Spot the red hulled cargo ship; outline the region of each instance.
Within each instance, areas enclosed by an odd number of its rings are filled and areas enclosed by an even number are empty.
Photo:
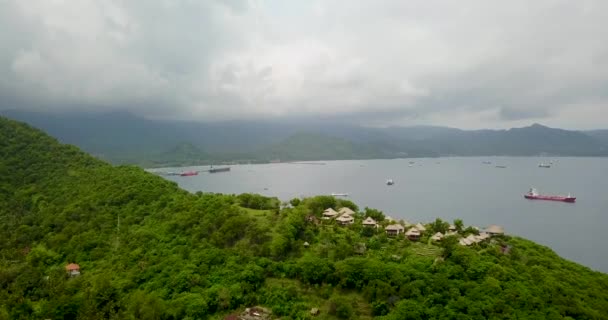
[[[528,193],[524,194],[525,199],[540,200],[557,201],[573,203],[576,201],[576,197],[572,197],[570,194],[567,196],[544,195],[539,195],[535,188],[531,188]]]

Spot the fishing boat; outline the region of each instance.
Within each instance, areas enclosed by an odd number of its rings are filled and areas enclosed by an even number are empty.
[[[387,179],[386,184],[389,185],[389,186],[394,184],[394,181],[391,179]]]
[[[483,161],[482,164],[485,164],[488,165],[493,163],[490,161]]]
[[[503,165],[497,165],[494,167],[499,168],[507,168],[507,166]]]
[[[530,188],[529,192],[523,195],[526,199],[537,200],[542,200],[557,201],[573,203],[576,201],[576,197],[574,197],[569,194],[566,196],[547,195],[543,195],[539,194],[535,188]]]
[[[538,167],[543,168],[550,168],[551,166],[550,164],[542,163],[541,162],[538,166]]]
[[[183,172],[179,175],[183,177],[188,176],[194,176],[198,175],[198,171],[185,171],[187,172]]]

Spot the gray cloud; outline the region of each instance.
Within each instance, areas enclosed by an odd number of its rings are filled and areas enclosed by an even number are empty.
[[[205,1],[169,0],[156,1],[134,0],[25,1],[5,0],[0,9],[0,108],[101,110],[126,110],[149,117],[212,120],[300,117],[333,118],[373,125],[416,124],[439,124],[460,127],[508,126],[525,124],[531,119],[541,119],[543,123],[573,128],[602,127],[608,115],[608,41],[608,2],[600,0],[572,1],[549,0],[504,2],[477,0],[452,2],[420,0],[410,1],[391,0],[367,2],[339,1],[310,1],[301,3],[257,0]]]

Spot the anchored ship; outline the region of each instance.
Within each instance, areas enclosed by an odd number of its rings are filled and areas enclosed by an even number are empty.
[[[576,197],[574,197],[569,194],[567,196],[551,195],[543,195],[539,194],[535,188],[531,188],[528,193],[524,194],[525,199],[538,200],[543,200],[556,201],[567,202],[572,203],[576,201]]]

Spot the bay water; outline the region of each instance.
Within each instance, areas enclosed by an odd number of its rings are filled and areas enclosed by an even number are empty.
[[[368,207],[375,208],[396,219],[404,219],[412,223],[433,221],[437,217],[451,222],[455,219],[463,219],[464,223],[482,228],[490,224],[498,224],[505,228],[506,233],[523,237],[550,247],[561,256],[602,272],[608,272],[608,158],[555,158],[519,157],[445,157],[409,159],[324,161],[307,163],[281,163],[231,166],[230,172],[209,174],[205,172],[209,167],[163,168],[154,171],[174,171],[201,170],[200,175],[191,177],[169,176],[165,177],[176,182],[185,190],[234,194],[253,193],[277,197],[283,201],[298,197],[344,193],[361,208]],[[576,203],[567,203],[524,199],[523,195],[531,187],[536,187],[541,194],[571,194],[577,197]],[[537,164],[551,162],[551,168],[540,168]],[[389,187],[385,181],[390,178],[396,183]]]

